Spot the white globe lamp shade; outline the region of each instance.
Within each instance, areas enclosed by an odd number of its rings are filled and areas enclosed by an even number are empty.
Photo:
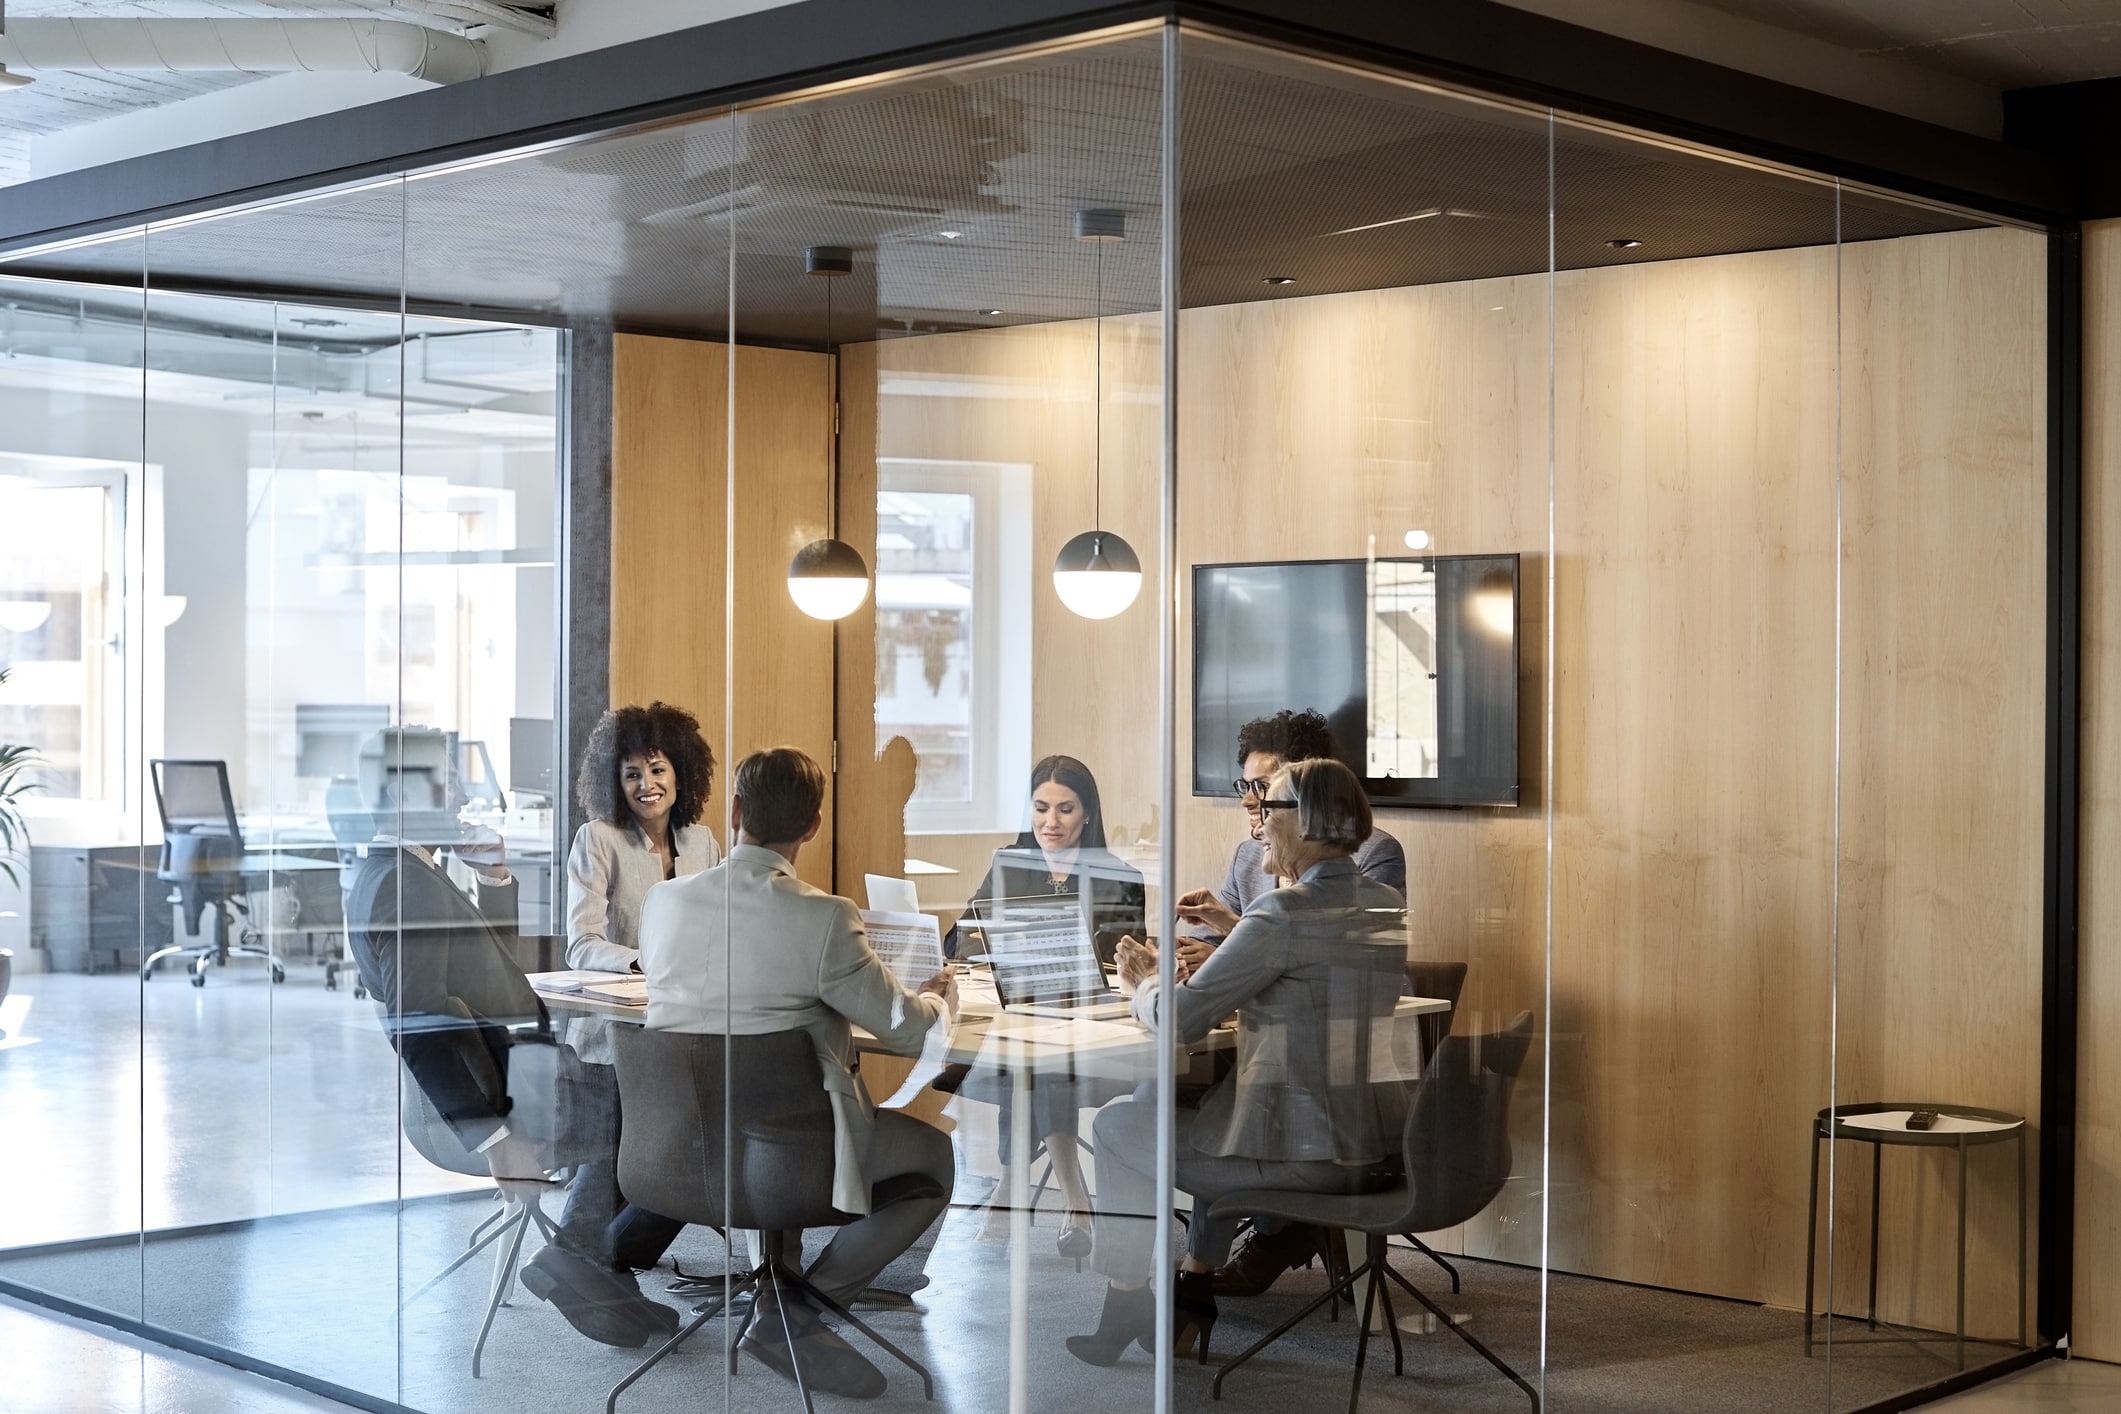
[[[1097,620],[1108,619],[1124,611],[1138,596],[1142,578],[1139,559],[1124,538],[1109,532],[1093,531],[1080,534],[1065,544],[1055,562],[1053,577],[1055,590],[1066,607],[1081,617]]]
[[[865,601],[869,587],[868,568],[860,554],[847,544],[833,539],[820,539],[803,547],[788,567],[788,592],[800,610],[810,617],[829,621],[841,619],[855,611]]]

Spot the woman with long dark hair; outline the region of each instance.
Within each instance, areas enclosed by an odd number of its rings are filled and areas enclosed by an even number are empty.
[[[1087,893],[1090,927],[1100,956],[1109,960],[1120,937],[1143,928],[1145,893],[1140,874],[1108,852],[1099,791],[1089,768],[1072,756],[1050,755],[1036,763],[1030,778],[1029,827],[1010,845],[996,851],[988,873],[973,894],[959,924],[946,939],[945,951],[954,957],[966,944],[967,925],[993,914],[1002,901],[1081,905]],[[1124,1091],[1085,1079],[1040,1074],[1029,1089],[1032,1134],[1040,1136],[1065,1206],[1056,1245],[1061,1255],[1080,1262],[1091,1251],[1090,1203],[1081,1168],[1077,1139],[1079,1114]],[[1005,1170],[1000,1193],[1008,1192],[1008,1168],[1020,1160],[1011,1143],[1014,1095],[1009,1078],[984,1075],[972,1077],[959,1093],[999,1104],[999,1155]]]

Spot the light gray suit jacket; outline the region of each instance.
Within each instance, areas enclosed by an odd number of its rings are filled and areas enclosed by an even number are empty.
[[[1238,1017],[1236,1060],[1232,1072],[1203,1098],[1190,1140],[1203,1153],[1271,1161],[1328,1161],[1356,1167],[1373,1163],[1396,1151],[1403,1114],[1403,1071],[1394,1016],[1403,981],[1408,938],[1400,893],[1360,872],[1345,855],[1314,864],[1297,882],[1257,897],[1227,938],[1170,998],[1169,1014],[1179,1040],[1194,1043],[1234,1010]],[[1165,1008],[1153,979],[1138,990],[1133,1008],[1136,1018],[1152,1028]]]
[[[850,1023],[868,1029],[889,1051],[915,1055],[931,1027],[950,1020],[944,999],[907,990],[869,947],[855,904],[799,881],[787,860],[773,850],[739,843],[723,863],[698,874],[657,884],[646,892],[639,930],[640,958],[648,989],[647,1027],[693,1033],[755,1035],[803,1029],[815,1044],[835,1115],[834,1207],[859,1215],[870,1212],[869,1184],[863,1168],[873,1122],[874,1106],[856,1073]]]

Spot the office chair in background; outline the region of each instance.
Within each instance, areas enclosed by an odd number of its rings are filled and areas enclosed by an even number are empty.
[[[256,957],[269,963],[273,983],[285,982],[285,967],[281,960],[260,943],[249,922],[243,840],[224,761],[155,759],[150,762],[151,776],[164,836],[156,877],[175,886],[168,900],[180,906],[186,938],[199,939],[201,914],[211,909],[214,921],[209,941],[197,943],[176,942],[149,955],[140,966],[141,981],[148,981],[160,960],[172,956],[187,957],[192,985],[203,988],[208,964],[225,965],[230,956]],[[234,943],[229,932],[238,912],[243,919]]]

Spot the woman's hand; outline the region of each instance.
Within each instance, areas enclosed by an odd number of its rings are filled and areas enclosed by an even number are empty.
[[[1176,900],[1175,911],[1182,920],[1204,926],[1220,936],[1227,936],[1237,924],[1238,916],[1229,909],[1211,889],[1201,888],[1189,891]]]
[[[1115,956],[1116,969],[1122,988],[1130,994],[1140,986],[1143,981],[1155,978],[1158,970],[1158,951],[1154,945],[1128,935],[1121,938]]]

